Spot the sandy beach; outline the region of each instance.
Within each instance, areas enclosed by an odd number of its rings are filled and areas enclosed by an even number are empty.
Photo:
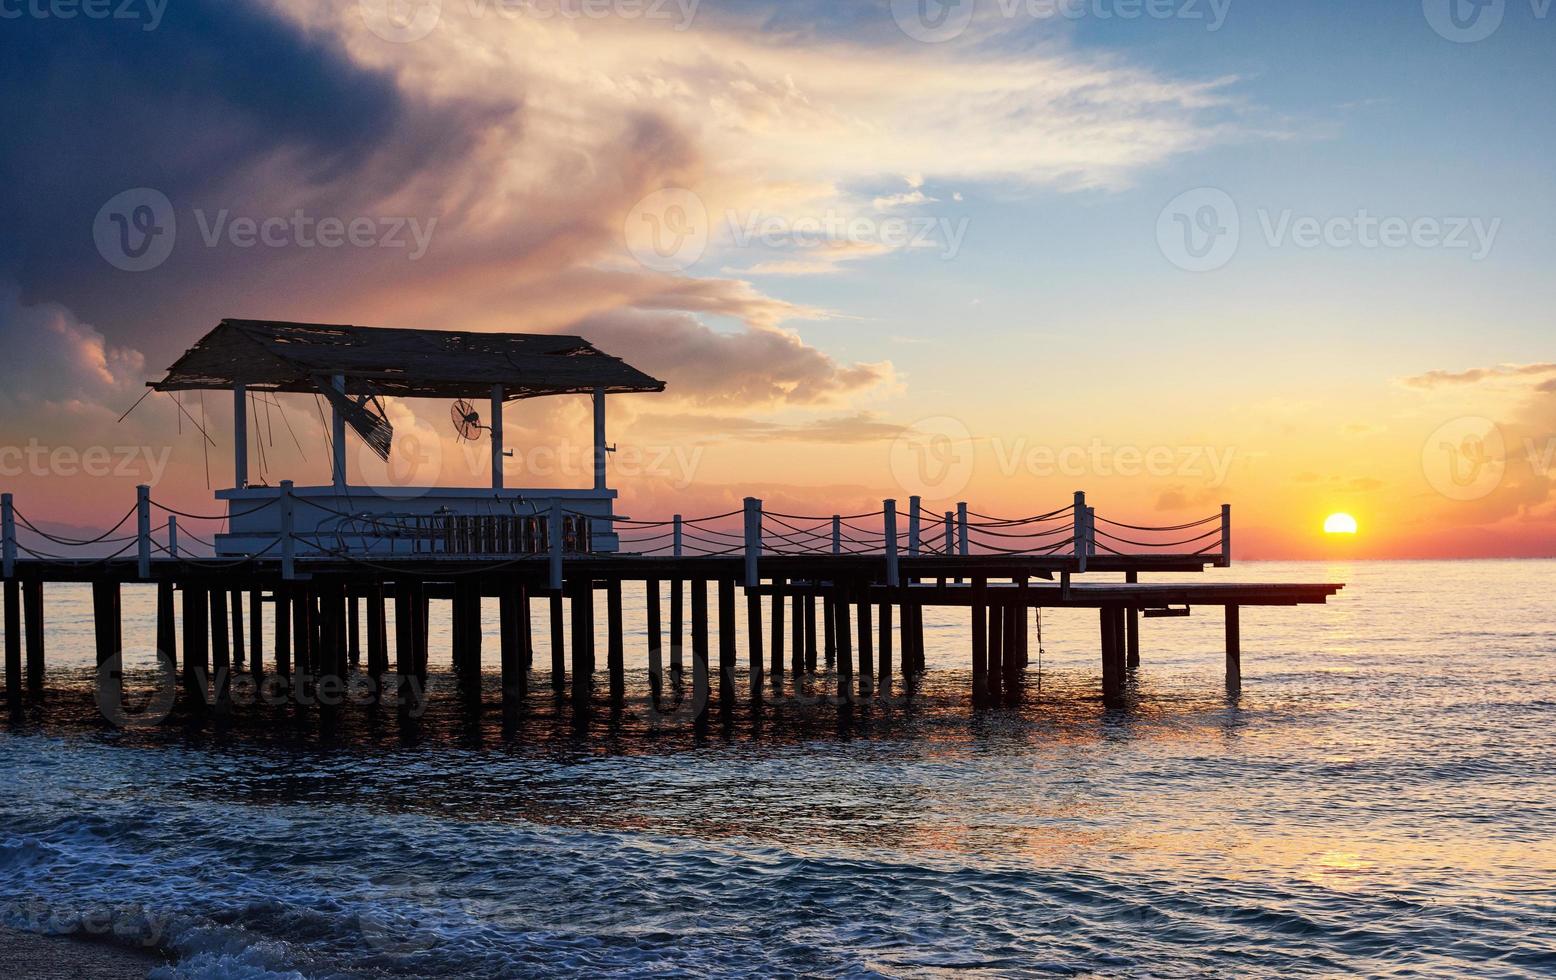
[[[7,952],[7,968],[12,975],[35,980],[121,980],[146,977],[151,969],[166,962],[163,956],[154,952],[132,950],[102,942],[71,936],[47,936],[0,927],[0,943]]]

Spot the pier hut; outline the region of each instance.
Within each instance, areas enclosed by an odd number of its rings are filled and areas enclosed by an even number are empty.
[[[545,519],[555,506],[565,510],[565,533],[590,538],[579,550],[609,554],[618,548],[612,524],[617,491],[607,485],[606,399],[611,395],[664,391],[665,384],[573,335],[482,333],[225,319],[174,363],[165,378],[150,385],[156,392],[230,391],[233,399],[233,486],[215,493],[227,509],[228,529],[215,537],[219,556],[253,555],[276,550],[288,513],[300,556],[324,552],[383,556],[417,554],[509,555],[545,550]],[[353,486],[348,477],[348,428],[360,439],[362,449],[387,460],[395,439],[383,398],[441,399],[451,404],[451,423],[462,440],[490,442],[490,486],[474,488],[436,485]],[[565,395],[588,397],[593,409],[592,486],[569,489],[506,487],[503,406],[516,400]],[[269,392],[319,395],[330,409],[331,481],[324,486],[267,486],[251,481],[249,423],[261,414],[255,396]],[[277,507],[283,492],[305,505]]]
[[[1080,490],[1062,507],[1003,517],[982,513],[965,501],[933,514],[919,497],[885,500],[867,513],[775,512],[754,495],[726,514],[619,515],[607,480],[606,397],[663,391],[665,384],[574,336],[410,330],[225,319],[149,386],[155,391],[226,390],[234,397],[233,486],[216,491],[218,514],[175,512],[143,485],[125,519],[95,538],[68,538],[46,532],[9,493],[0,493],[6,699],[12,713],[44,691],[46,583],[90,583],[97,644],[99,705],[111,705],[122,638],[120,589],[138,584],[157,589],[156,646],[169,674],[180,667],[182,701],[193,715],[226,706],[234,670],[270,677],[311,705],[359,670],[385,693],[402,692],[427,678],[429,601],[447,600],[452,610],[452,663],[462,691],[480,704],[482,671],[481,599],[498,598],[503,709],[519,710],[534,695],[531,674],[545,672],[551,693],[586,715],[597,702],[596,603],[604,596],[606,703],[622,711],[626,686],[623,583],[643,583],[649,680],[656,712],[665,681],[688,673],[695,717],[782,694],[787,677],[797,692],[826,671],[842,708],[865,705],[925,671],[923,607],[966,607],[972,702],[980,706],[1020,700],[1035,609],[1060,607],[1098,610],[1101,696],[1110,707],[1127,707],[1128,679],[1150,661],[1141,649],[1140,620],[1224,610],[1226,682],[1235,687],[1242,677],[1242,607],[1322,604],[1344,586],[1337,583],[1244,583],[1194,580],[1195,574],[1232,565],[1232,508],[1168,526],[1131,523],[1100,513]],[[367,451],[387,459],[395,437],[384,398],[442,398],[460,438],[490,440],[490,487],[355,486],[347,478],[349,428]],[[567,489],[507,487],[502,407],[511,400],[553,395],[589,397],[594,410],[592,486]],[[331,481],[326,485],[263,484],[250,478],[248,429],[258,396],[279,391],[318,395],[330,408]],[[207,555],[180,548],[177,518],[217,522]],[[536,664],[531,600],[549,612],[549,663]],[[736,594],[744,591],[745,686],[740,690]]]

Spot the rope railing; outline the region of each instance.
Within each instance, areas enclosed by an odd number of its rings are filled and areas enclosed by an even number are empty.
[[[644,556],[705,557],[746,556],[748,578],[757,578],[757,559],[767,556],[838,556],[883,558],[891,581],[902,558],[936,557],[1017,556],[1069,558],[1075,571],[1085,572],[1089,556],[1208,558],[1223,566],[1230,563],[1230,507],[1224,504],[1219,515],[1167,525],[1132,524],[1100,516],[1080,492],[1069,506],[1029,516],[998,517],[969,509],[965,503],[938,514],[925,510],[916,496],[900,512],[896,500],[885,500],[880,510],[844,515],[809,515],[765,510],[760,499],[748,498],[741,509],[689,518],[678,514],[667,520],[636,519],[567,508],[554,496],[548,510],[531,501],[525,514],[509,503],[511,513],[463,514],[443,508],[434,513],[349,512],[294,491],[290,481],[283,481],[276,496],[256,506],[212,516],[183,510],[152,499],[146,486],[138,488],[137,503],[102,534],[74,537],[48,531],[14,507],[11,494],[3,494],[3,548],[6,577],[13,577],[17,553],[49,563],[95,564],[110,561],[137,549],[141,578],[148,578],[151,554],[208,565],[224,543],[183,530],[185,539],[212,553],[212,558],[180,555],[178,519],[228,522],[279,506],[278,527],[247,527],[227,541],[251,539],[264,548],[234,559],[249,562],[280,548],[284,575],[291,576],[296,558],[382,558],[384,539],[411,538],[410,555],[388,548],[388,558],[550,559],[552,582],[560,582],[561,559],[599,555],[591,529],[602,526],[614,534],[602,552]],[[474,536],[481,548],[456,548],[450,527]],[[119,545],[110,555],[71,557],[69,550]],[[48,550],[17,542],[18,527],[59,550]],[[151,529],[151,508],[170,514],[165,531]],[[298,506],[326,518],[296,525]],[[118,534],[133,517],[137,521],[134,533]]]

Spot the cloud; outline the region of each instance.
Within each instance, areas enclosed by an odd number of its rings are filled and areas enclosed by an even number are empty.
[[[16,286],[0,283],[0,348],[8,352],[0,362],[0,405],[6,406],[7,436],[16,436],[15,428],[29,416],[98,410],[107,399],[133,398],[143,378],[145,363],[140,351],[111,344],[93,327],[78,320],[68,309],[56,303],[22,304]]]
[[[764,407],[779,405],[826,405],[893,384],[896,376],[890,362],[840,362],[789,332],[770,328],[750,328],[736,332],[721,332],[684,313],[619,311],[589,318],[576,324],[575,330],[600,347],[668,382],[668,394],[701,405]]]
[[[1434,370],[1401,379],[1401,383],[1407,387],[1423,390],[1429,390],[1450,386],[1478,384],[1487,381],[1533,378],[1556,374],[1556,363],[1504,364],[1491,367],[1458,371]]]
[[[646,414],[637,418],[633,431],[640,436],[677,439],[734,438],[744,440],[769,440],[839,444],[862,444],[892,439],[904,431],[905,426],[887,421],[872,413],[862,412],[846,415],[812,419],[800,422],[785,422],[736,416],[700,414]]]

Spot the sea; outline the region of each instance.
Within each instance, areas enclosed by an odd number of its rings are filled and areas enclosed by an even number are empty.
[[[926,674],[849,707],[835,702],[835,677],[786,678],[756,705],[749,699],[742,640],[736,708],[699,726],[689,711],[656,711],[649,697],[643,593],[626,590],[628,708],[579,716],[550,692],[547,607],[534,605],[535,667],[523,709],[506,715],[499,707],[495,602],[485,608],[486,698],[478,707],[452,693],[446,603],[433,602],[432,683],[422,715],[353,703],[323,720],[319,709],[251,702],[220,723],[114,726],[94,705],[90,590],[61,584],[48,590],[48,695],[39,709],[0,725],[0,926],[160,948],[172,959],[157,977],[894,976],[1556,976],[1556,561],[1361,562],[1247,563],[1206,573],[1208,580],[1345,582],[1327,606],[1243,610],[1243,683],[1225,683],[1220,609],[1142,621],[1142,661],[1121,707],[1101,703],[1097,613],[1045,609],[1031,636],[1018,702],[973,708],[967,610],[925,610]],[[153,596],[148,588],[125,588],[126,704],[153,692]]]

